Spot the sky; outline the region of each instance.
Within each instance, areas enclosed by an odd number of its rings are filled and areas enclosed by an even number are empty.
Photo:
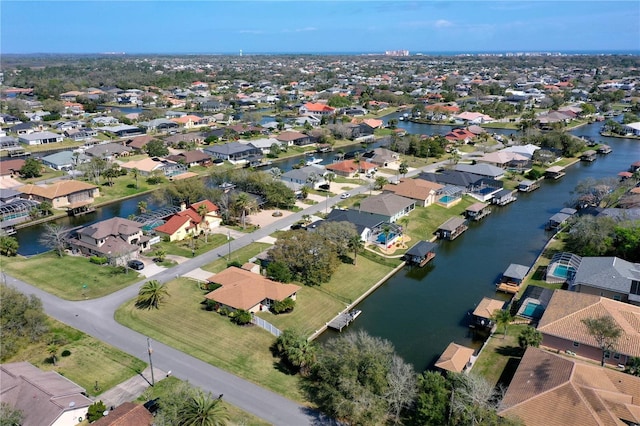
[[[21,1],[1,0],[0,5],[0,53],[89,53],[122,52],[130,54],[160,53],[175,54],[223,54],[302,53],[381,53],[387,50],[409,50],[411,54],[454,52],[504,52],[633,51],[640,54],[640,1],[537,0],[533,1],[433,1],[427,0],[381,1],[357,0],[289,1],[285,0],[235,1],[91,1]]]

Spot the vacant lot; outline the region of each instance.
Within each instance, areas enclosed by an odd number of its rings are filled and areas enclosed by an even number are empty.
[[[506,386],[510,382],[521,359],[523,352],[518,343],[518,335],[527,325],[517,324],[519,325],[509,325],[506,337],[502,328],[492,336],[476,361],[472,369],[473,372],[481,375],[493,385],[501,384]]]

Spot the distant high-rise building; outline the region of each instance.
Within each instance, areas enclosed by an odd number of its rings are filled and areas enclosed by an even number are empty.
[[[240,49],[239,54],[239,56],[242,56],[243,52],[242,53],[242,49]]]
[[[385,55],[388,56],[409,56],[409,51],[407,50],[392,50],[390,51],[385,51]]]

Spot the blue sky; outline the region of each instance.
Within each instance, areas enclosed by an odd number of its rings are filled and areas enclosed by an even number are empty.
[[[497,51],[582,51],[640,50],[640,1],[517,1],[367,1],[363,0],[285,1],[107,1],[2,1],[0,5],[0,48],[2,53],[87,53],[110,52],[143,53],[237,53],[242,49],[245,54],[262,53],[382,52],[386,50],[406,49],[413,53]]]

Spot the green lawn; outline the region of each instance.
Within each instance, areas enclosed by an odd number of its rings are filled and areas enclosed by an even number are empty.
[[[203,235],[195,239],[186,239],[182,241],[178,241],[170,242],[162,241],[154,245],[151,254],[156,250],[161,249],[166,251],[166,254],[187,257],[192,257],[192,249],[195,250],[195,254],[199,255],[223,245],[227,243],[227,236],[222,234],[209,234],[206,239],[206,243]]]
[[[98,340],[49,317],[50,333],[38,342],[21,349],[20,352],[5,362],[27,361],[44,370],[54,370],[86,389],[87,393],[95,396],[126,380],[142,371],[147,367],[146,363]],[[47,344],[52,340],[52,336],[56,336],[58,351],[56,365],[51,362]],[[64,349],[72,353],[68,356],[61,356]],[[99,389],[94,388],[97,381]]]
[[[77,256],[65,256],[61,258],[52,252],[42,254],[26,258],[21,257],[11,258],[2,257],[2,268],[9,274],[64,299],[71,300],[77,300],[97,298],[107,295],[136,282],[143,278],[135,271],[129,270],[125,273],[119,272],[119,269],[106,265],[101,266],[91,263],[88,258]]]
[[[242,264],[247,262],[247,261],[271,246],[271,244],[254,242],[242,248],[232,252],[231,255],[230,261],[236,261]],[[202,269],[213,273],[217,273],[225,269],[229,261],[226,256],[225,256],[203,266]]]
[[[528,285],[534,285],[546,288],[557,289],[561,288],[563,284],[553,284],[545,282],[545,274],[552,257],[557,253],[563,250],[564,244],[561,239],[553,238],[547,245],[532,267],[532,272],[525,280],[519,291],[519,295],[521,296]]]
[[[457,205],[448,208],[435,204],[433,204],[425,208],[419,207],[410,213],[408,220],[408,235],[413,239],[410,241],[414,243],[420,240],[430,240],[438,227],[452,217],[457,216],[462,214],[466,208],[477,201],[465,195]]]
[[[160,398],[160,405],[162,401],[170,399],[173,391],[181,381],[174,377],[170,377],[160,380],[154,387],[150,387],[135,401],[141,404],[146,402],[151,399]],[[221,403],[226,409],[229,419],[227,426],[267,426],[270,424],[253,415],[244,411],[228,402],[223,398]]]
[[[253,326],[241,327],[234,324],[226,317],[203,309],[204,292],[192,281],[185,279],[178,279],[167,284],[170,296],[166,304],[158,310],[139,310],[134,307],[135,300],[130,301],[117,310],[115,316],[116,320],[124,325],[209,363],[299,402],[305,402],[299,387],[299,378],[284,373],[277,368],[278,359],[273,357],[269,348],[276,338],[263,329]]]
[[[518,344],[517,338],[521,331],[527,325],[509,325],[506,337],[503,333],[502,328],[491,337],[473,366],[472,371],[481,375],[493,385],[501,384],[508,385],[520,361],[522,355],[522,351]]]

